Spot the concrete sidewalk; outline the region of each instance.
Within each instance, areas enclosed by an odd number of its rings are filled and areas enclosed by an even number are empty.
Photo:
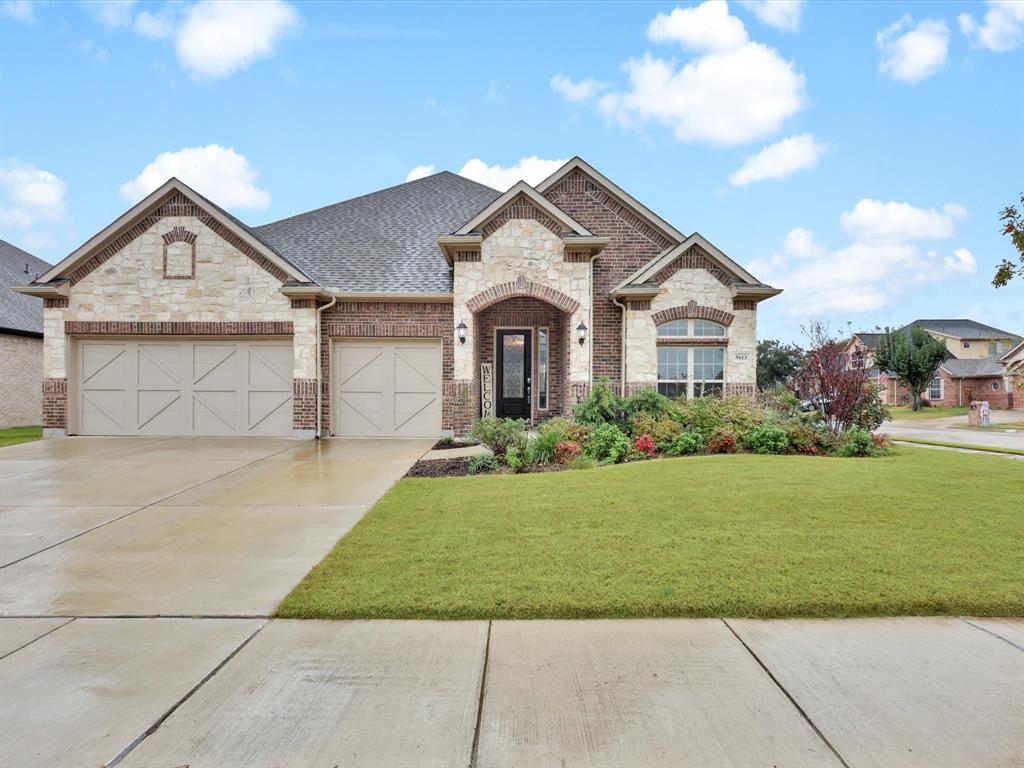
[[[939,419],[905,420],[895,420],[885,423],[878,431],[888,434],[895,439],[905,437],[971,445],[979,445],[995,448],[1010,448],[1024,451],[1024,430],[1009,431],[976,428],[972,429],[960,428],[966,425],[967,421],[966,415]],[[1024,420],[1024,411],[992,411],[992,424],[1020,421]]]
[[[862,766],[1019,766],[1024,760],[1024,620],[936,618],[817,620],[419,621],[267,621],[248,619],[0,619],[0,740],[0,764],[14,766],[296,766]]]

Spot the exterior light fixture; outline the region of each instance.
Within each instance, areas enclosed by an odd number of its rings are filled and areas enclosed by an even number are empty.
[[[460,343],[461,344],[465,344],[467,327],[463,320],[459,324],[456,328],[457,337]]]
[[[577,328],[578,338],[579,343],[581,346],[585,344],[588,329],[585,323],[581,322]]]

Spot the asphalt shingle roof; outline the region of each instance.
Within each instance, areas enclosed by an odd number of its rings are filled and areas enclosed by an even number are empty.
[[[1002,352],[982,359],[965,359],[949,358],[941,365],[954,377],[959,378],[963,377],[970,378],[974,377],[1001,376],[1004,371],[1004,366],[998,359],[1006,353]]]
[[[9,288],[27,285],[50,268],[50,264],[5,241],[0,240],[0,329],[37,333],[42,334],[43,328],[42,300],[13,292]]]
[[[935,332],[966,340],[983,339],[1018,338],[1016,334],[1008,332],[968,319],[919,319],[905,325],[903,329],[909,331],[914,325],[919,326],[926,330]]]
[[[867,349],[872,350],[876,347],[879,339],[886,334],[880,333],[856,332],[855,334]]]
[[[436,241],[439,235],[452,233],[500,195],[498,191],[446,171],[437,174],[254,228],[257,235],[324,287],[346,292],[389,293],[449,293],[452,289],[451,271]]]

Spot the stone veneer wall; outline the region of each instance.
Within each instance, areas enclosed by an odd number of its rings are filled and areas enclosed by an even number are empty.
[[[41,386],[43,369],[43,340],[37,336],[2,333],[0,337],[0,404],[0,429],[17,426],[41,425],[43,407]]]
[[[562,239],[535,219],[508,219],[482,242],[480,261],[456,262],[454,266],[454,323],[464,322],[467,326],[467,342],[455,350],[454,367],[454,380],[473,387],[478,380],[477,319],[466,304],[473,297],[488,289],[524,278],[532,283],[549,288],[571,297],[579,304],[564,327],[575,328],[582,322],[591,325],[590,310],[591,294],[590,263],[566,260]],[[588,383],[590,376],[590,353],[594,343],[592,336],[586,345],[570,345],[568,372],[570,382]]]
[[[593,308],[589,346],[593,349],[593,376],[596,381],[606,376],[614,387],[621,381],[621,310],[611,302],[610,293],[613,288],[668,248],[674,243],[620,203],[581,171],[576,170],[545,191],[544,196],[597,236],[607,237],[611,240],[593,264]]]
[[[657,327],[654,316],[659,314],[689,316],[687,312],[669,312],[675,308],[684,308],[692,301],[698,306],[712,310],[698,313],[720,322],[732,318],[726,329],[725,383],[727,393],[753,396],[756,392],[756,309],[737,309],[751,305],[734,303],[729,289],[707,270],[681,268],[665,280],[658,295],[651,300],[649,309],[629,309],[627,319],[627,375],[631,389],[640,386],[657,386]],[[704,345],[716,345],[715,339],[692,343]],[[735,360],[736,353],[747,356],[745,361]]]
[[[477,315],[475,327],[477,332],[476,346],[477,352],[476,371],[481,362],[497,363],[494,356],[495,328],[532,329],[531,353],[532,399],[531,411],[533,419],[545,418],[566,413],[568,401],[567,394],[569,382],[567,359],[570,346],[569,324],[565,322],[565,314],[549,304],[539,299],[524,297],[516,297],[492,305]],[[538,359],[537,328],[549,328],[549,343],[548,408],[542,411],[537,406]],[[478,407],[474,413],[474,417],[480,414]]]

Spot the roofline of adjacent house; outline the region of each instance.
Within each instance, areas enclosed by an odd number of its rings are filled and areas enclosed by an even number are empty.
[[[88,258],[96,250],[115,237],[134,220],[143,216],[158,207],[164,198],[173,191],[179,192],[210,213],[217,221],[295,280],[305,282],[311,279],[237,223],[234,219],[215,204],[200,195],[178,179],[173,176],[102,230],[89,239],[38,279],[37,283],[46,283],[60,277]]]
[[[1003,355],[999,359],[1000,363],[1005,360],[1015,353],[1024,346],[1024,339],[1017,344],[1012,347]]]
[[[43,338],[43,332],[11,327],[0,326],[0,334],[21,336],[37,338]]]
[[[586,236],[592,236],[591,232],[585,227],[559,208],[524,181],[519,181],[501,195],[486,206],[469,221],[452,234],[459,235],[467,235],[472,233],[517,196],[523,194],[548,215],[579,235]]]
[[[940,364],[939,368],[947,373],[951,379],[969,379],[992,378],[997,378],[1003,376],[1005,372],[991,373],[962,374],[958,374],[946,368],[944,364]]]

